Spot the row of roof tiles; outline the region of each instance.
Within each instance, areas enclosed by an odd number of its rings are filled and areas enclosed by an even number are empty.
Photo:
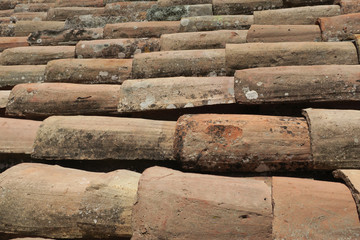
[[[345,185],[341,183],[281,177],[236,178],[186,173],[158,167],[149,168],[142,175],[126,170],[119,170],[107,173],[96,173],[40,164],[20,164],[0,174],[0,184],[2,192],[0,196],[0,231],[11,237],[20,236],[45,237],[67,239],[79,239],[133,237],[130,239],[231,239],[235,238],[252,239],[359,239],[360,227],[354,197],[358,205],[359,178],[360,174],[358,170],[337,170],[334,175],[345,179],[353,195]]]

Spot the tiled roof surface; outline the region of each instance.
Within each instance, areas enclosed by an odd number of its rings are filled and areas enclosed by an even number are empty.
[[[148,1],[92,0],[0,0],[0,239],[129,239],[136,240],[175,239],[288,239],[360,239],[360,171],[360,54],[360,0],[168,0]]]

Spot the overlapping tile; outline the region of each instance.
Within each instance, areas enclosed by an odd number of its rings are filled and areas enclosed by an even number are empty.
[[[118,112],[134,112],[154,110],[163,110],[170,109],[189,108],[201,106],[221,104],[229,104],[235,102],[234,93],[234,81],[233,77],[206,77],[202,78],[194,77],[177,77],[173,78],[148,79],[140,80],[129,80],[124,82],[120,90],[120,99],[118,107]]]
[[[306,122],[303,118],[248,115],[228,115],[201,114],[197,115],[187,115],[180,117],[177,123],[176,136],[174,146],[175,155],[177,160],[180,161],[185,169],[210,172],[235,172],[239,171],[246,172],[259,172],[283,170],[289,171],[293,171],[299,168],[307,168],[311,167],[310,139]]]
[[[291,66],[247,69],[236,71],[235,76],[235,95],[238,103],[243,104],[247,104],[282,103],[289,102],[293,103],[326,101],[330,102],[343,101],[360,101],[358,82],[360,78],[360,65],[317,65],[315,66]]]
[[[236,44],[226,44],[226,62],[227,74],[232,75],[237,70],[249,68],[262,67],[284,66],[301,65],[328,65],[332,64],[353,65],[358,64],[356,48],[351,42],[286,42],[282,43],[258,43]]]
[[[247,30],[217,30],[219,31],[190,32],[170,34],[163,34],[160,39],[161,51],[177,50],[203,49],[210,49],[225,48],[226,43],[245,43],[248,32]]]
[[[349,168],[358,168],[360,164],[358,159],[360,150],[359,146],[360,134],[360,111],[350,110],[315,109],[304,109],[304,114],[308,120],[311,142],[311,149],[314,162],[314,167],[317,169],[326,169]]]
[[[15,66],[0,66],[0,88],[11,88],[16,85],[22,83],[30,83],[43,82],[45,78],[45,71],[46,65],[17,65]]]
[[[92,160],[104,160],[108,159],[129,160],[145,159],[148,160],[173,160],[173,145],[176,122],[147,120],[143,119],[125,118],[85,116],[75,116],[63,117],[59,116],[49,118],[44,121],[37,135],[32,156],[35,158],[46,159]]]
[[[41,164],[19,164],[0,175],[1,187],[3,193],[0,198],[0,232],[22,235],[77,239],[77,238],[130,237],[132,233],[131,224],[132,207],[135,201],[140,174],[125,170],[119,170],[107,173],[97,173]]]
[[[71,83],[94,84],[121,84],[125,80],[131,78],[132,70],[132,60],[128,59],[62,59],[48,62],[45,74],[46,78],[45,82],[64,82]]]
[[[235,236],[244,239],[272,239],[272,220],[271,189],[269,179],[256,179],[234,178],[186,173],[158,167],[153,167],[145,171],[140,178],[137,201],[133,211],[133,226],[134,232],[132,240],[143,239],[159,239],[163,238],[180,239],[231,239]]]
[[[37,83],[33,84],[19,84],[12,89],[6,109],[6,114],[12,116],[34,118],[43,118],[54,115],[63,115],[92,114],[107,115],[117,113],[117,106],[119,99],[118,94],[120,87],[119,85],[100,85],[60,83]]]
[[[250,25],[254,24],[254,17],[251,15],[218,15],[214,16],[208,16],[194,17],[182,18],[180,22],[180,31],[183,32],[211,31],[227,29],[228,30],[244,30],[249,29]]]
[[[138,54],[134,56],[133,65],[133,78],[139,79],[144,78],[169,77],[180,76],[221,76],[225,75],[225,50],[221,49],[212,49],[210,50],[197,50],[175,51],[167,51],[148,53]]]

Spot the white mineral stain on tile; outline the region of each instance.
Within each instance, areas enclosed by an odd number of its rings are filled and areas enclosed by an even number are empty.
[[[359,143],[359,139],[358,138],[354,138],[354,143],[358,144]]]
[[[258,93],[256,91],[252,90],[251,91],[247,91],[245,94],[246,98],[250,100],[253,100],[258,98]]]
[[[82,43],[81,48],[85,48],[85,44],[83,44]]]
[[[166,109],[176,109],[176,106],[174,104],[170,104],[166,106]]]
[[[190,20],[188,19],[182,19],[180,22],[181,25],[183,26],[187,26],[189,24]]]
[[[155,103],[155,97],[151,95],[148,95],[145,100],[144,102],[140,103],[140,106],[141,110],[147,109],[149,106]]]
[[[104,77],[106,77],[110,74],[108,72],[104,71],[100,71],[99,74],[99,76]]]
[[[284,96],[289,96],[289,93],[285,93]]]
[[[257,82],[257,86],[262,86],[263,83],[261,82]]]
[[[189,108],[194,107],[193,103],[188,103],[183,107],[185,108]]]
[[[234,96],[234,88],[230,87],[229,89],[228,87],[228,93],[232,96]]]

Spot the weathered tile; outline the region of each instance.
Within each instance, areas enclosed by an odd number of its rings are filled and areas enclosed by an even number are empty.
[[[57,0],[55,6],[58,7],[101,7],[105,6],[105,4],[104,0],[75,0],[77,1],[71,0]]]
[[[61,59],[48,62],[46,67],[45,78],[45,82],[64,82],[71,83],[94,84],[121,84],[125,80],[131,78],[132,68],[132,60],[124,59]]]
[[[76,46],[76,54],[78,58],[133,58],[135,54],[140,53],[149,52],[160,51],[160,44],[158,38],[125,38],[121,39],[111,39],[88,41],[80,41]]]
[[[22,83],[28,83],[43,82],[45,78],[45,71],[46,65],[17,65],[15,66],[0,66],[0,88],[11,88],[16,85]]]
[[[272,195],[274,210],[273,233],[273,239],[280,239],[296,240],[301,239],[349,239],[354,240],[359,238],[360,232],[360,226],[354,202],[348,189],[343,184],[334,182],[319,181],[308,179],[301,179],[281,177],[273,177],[272,184]]]
[[[272,239],[272,221],[271,188],[268,179],[240,178],[233,178],[180,172],[160,167],[153,167],[145,171],[140,178],[137,201],[134,207],[132,220],[134,232],[132,240],[145,239],[172,239],[176,240],[185,239],[234,239],[234,236],[243,239]]]
[[[60,7],[56,8],[52,8],[48,10],[47,20],[52,21],[65,21],[66,19],[75,15],[79,15],[98,14],[104,14],[104,8],[86,7]]]
[[[32,45],[46,46],[67,45],[76,45],[79,41],[84,40],[88,40],[103,39],[103,28],[85,28],[83,29],[68,29],[57,31],[47,30],[35,32],[29,35],[28,42]]]
[[[205,4],[212,4],[212,0],[158,0],[157,2],[159,6],[165,7],[168,6],[188,5]]]
[[[321,32],[319,26],[315,25],[252,25],[249,30],[246,39],[247,42],[304,42],[308,41],[315,42],[321,42]]]
[[[355,13],[360,12],[360,5],[358,1],[359,0],[335,0],[335,3],[340,5],[341,9],[341,13],[344,14]]]
[[[288,8],[275,10],[255,11],[254,14],[254,23],[261,25],[305,25],[309,24],[310,25],[315,24],[319,17],[330,17],[340,15],[340,6],[336,5],[326,5],[322,6],[301,7],[293,8]]]
[[[45,21],[47,18],[47,12],[19,12],[11,15],[11,18],[12,22],[25,21]]]
[[[0,10],[0,17],[10,17],[14,12],[14,10],[12,9],[8,9],[10,10]]]
[[[130,160],[142,159],[151,160],[173,160],[173,145],[176,123],[169,121],[160,121],[131,118],[99,117],[89,116],[77,116],[61,117],[59,116],[46,119],[38,132],[34,147],[34,151],[32,157],[44,159],[104,160],[107,159]]]
[[[57,59],[71,58],[75,58],[75,46],[32,46],[30,47],[19,47],[7,49],[3,51],[0,57],[0,64],[5,65],[38,65],[45,64],[49,61]]]
[[[146,13],[148,9],[149,9],[157,3],[156,1],[127,1],[125,2],[119,2],[115,3],[107,4],[105,8],[105,14],[110,15],[119,15],[123,17],[124,17],[124,22],[136,22],[145,21],[146,19]]]
[[[286,66],[299,65],[328,65],[332,64],[351,65],[358,64],[356,48],[351,42],[288,42],[281,43],[257,43],[235,44],[226,44],[226,62],[227,74],[232,75],[235,71],[248,68],[261,67]]]
[[[29,21],[18,21],[15,26],[14,32],[15,36],[27,36],[32,33],[34,32],[48,30],[54,31],[58,31],[63,30],[65,26],[65,22],[57,21],[42,21],[40,25],[39,22]]]
[[[360,111],[352,110],[313,109],[309,108],[304,110],[304,114],[308,122],[310,133],[312,154],[314,162],[314,167],[317,169],[333,170],[341,168],[359,168],[360,166],[359,158],[360,154]]]
[[[187,115],[180,117],[177,123],[176,136],[174,146],[174,150],[176,155],[176,159],[181,162],[185,169],[200,171],[219,172],[261,172],[283,170],[290,171],[294,171],[299,168],[304,169],[311,167],[311,163],[310,142],[308,128],[304,118],[250,115],[233,115],[199,114],[197,115]]]
[[[127,18],[121,15],[111,16],[112,15],[100,14],[89,14],[85,15],[75,15],[66,19],[65,24],[65,28],[68,29],[73,29],[94,28],[103,28],[108,24],[113,24],[125,22],[127,21]]]
[[[243,30],[248,29],[254,22],[254,17],[251,15],[216,15],[214,16],[209,16],[191,17],[183,18],[180,22],[180,31],[183,32],[211,31],[227,29],[228,30]]]
[[[10,94],[10,90],[0,90],[0,109],[5,109],[8,101],[8,98]]]
[[[168,21],[164,22],[158,21],[160,22],[133,22],[113,24],[107,24],[104,29],[104,38],[134,38],[155,37],[159,37],[163,34],[170,33],[175,33],[179,32],[180,22],[176,21]]]
[[[132,235],[131,224],[132,207],[135,202],[138,183],[141,174],[125,170],[119,170],[107,173],[90,172],[50,165],[31,163],[25,163],[14,166],[0,175],[0,185],[3,192],[0,198],[0,228],[2,232],[21,235],[76,239],[77,238],[101,238],[105,236],[109,238],[129,237]]]
[[[202,16],[204,16],[213,15],[213,11],[212,4],[199,4],[197,5],[187,5],[171,6],[163,7],[156,5],[155,5],[148,10],[147,13],[146,19],[149,21],[178,21],[185,17]]]
[[[357,206],[358,214],[360,217],[360,193],[359,195],[360,189],[360,170],[354,169],[338,169],[333,172],[334,177],[339,178],[341,178],[346,184],[350,190]]]
[[[234,92],[234,77],[206,77],[202,78],[194,77],[177,77],[175,78],[145,79],[143,80],[129,80],[124,82],[120,90],[120,99],[118,107],[118,112],[135,112],[152,110],[189,108],[201,106],[221,104],[235,103]]]
[[[51,8],[55,6],[55,3],[28,3],[24,4],[17,4],[14,9],[14,12],[46,12]]]
[[[245,0],[213,0],[214,15],[231,15],[252,14],[254,11],[259,10],[264,10],[271,9],[280,8],[284,5],[282,0],[251,0],[253,1]]]
[[[19,84],[12,89],[6,109],[6,114],[10,116],[14,116],[31,118],[35,118],[39,117],[43,118],[54,115],[99,114],[101,115],[112,114],[117,111],[117,106],[119,99],[118,94],[120,89],[120,85],[101,85],[58,83],[35,83],[33,84]]]
[[[30,154],[33,150],[33,146],[36,136],[37,132],[39,128],[42,123],[41,121],[23,120],[10,118],[0,118],[0,153],[10,154],[15,153]]]
[[[160,39],[161,51],[177,50],[205,49],[210,49],[225,48],[226,43],[245,43],[248,30],[219,30],[217,31],[195,32],[191,32],[168,34],[163,34]]]
[[[353,34],[360,34],[360,13],[352,13],[354,14],[338,15],[340,16],[319,18],[318,21],[321,29],[323,41],[340,41],[349,40]]]
[[[360,101],[360,89],[357,85],[360,78],[360,65],[318,65],[314,66],[291,66],[279,67],[259,68],[240,70],[236,71],[235,76],[235,94],[237,102],[241,104],[283,103],[288,102],[297,103],[302,102],[306,103],[311,102],[326,101],[330,102],[349,101]]]
[[[27,41],[27,37],[0,37],[0,52],[8,48],[20,47],[25,46],[29,46],[29,44]]]
[[[183,76],[210,76],[225,75],[225,50],[221,49],[212,49],[210,50],[197,50],[175,51],[165,51],[149,53],[137,54],[134,56],[133,65],[133,78],[139,79],[144,78],[166,77]]]
[[[357,35],[354,35],[355,44],[357,48],[358,52],[359,54],[360,51],[360,34],[355,34]],[[359,55],[358,53],[359,59],[359,64],[360,62],[360,53]]]
[[[7,23],[0,23],[0,36],[5,37],[11,37],[15,36],[15,24],[9,23],[11,24]]]

